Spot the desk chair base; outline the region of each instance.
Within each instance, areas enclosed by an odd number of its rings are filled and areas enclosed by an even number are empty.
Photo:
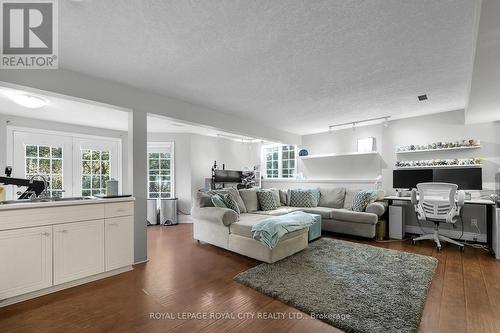
[[[439,241],[447,242],[459,246],[461,250],[464,250],[464,244],[461,243],[447,237],[440,235],[439,234],[437,229],[436,229],[433,234],[426,234],[413,239],[413,242],[416,243],[416,241],[425,240],[433,240],[436,244],[437,250],[440,251],[441,249],[441,242]]]

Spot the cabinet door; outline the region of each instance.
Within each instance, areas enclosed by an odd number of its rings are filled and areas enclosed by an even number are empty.
[[[46,226],[4,231],[0,231],[0,299],[4,299],[52,286],[52,226]]]
[[[126,216],[124,217],[119,217],[106,219],[105,224],[105,247],[106,271],[107,271],[133,264],[133,216]]]
[[[104,271],[104,220],[89,221],[56,225],[54,227],[54,284],[56,285],[100,273]]]

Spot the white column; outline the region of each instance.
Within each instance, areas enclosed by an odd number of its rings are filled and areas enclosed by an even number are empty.
[[[135,110],[129,114],[128,157],[128,179],[135,201],[134,226],[134,261],[139,262],[147,260],[147,236],[146,231],[147,201],[147,113],[139,110]]]

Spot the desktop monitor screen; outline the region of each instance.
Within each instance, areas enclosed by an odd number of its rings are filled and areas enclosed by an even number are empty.
[[[215,170],[215,182],[237,183],[240,183],[242,179],[242,171],[224,170]]]
[[[393,170],[393,188],[400,189],[409,189],[416,188],[417,183],[432,182],[433,180],[433,169],[423,169],[421,170]]]
[[[450,183],[457,184],[459,190],[482,190],[482,168],[453,168],[451,169],[434,169],[433,181],[436,182]]]

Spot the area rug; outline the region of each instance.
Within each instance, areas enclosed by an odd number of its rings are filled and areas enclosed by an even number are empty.
[[[262,264],[237,275],[235,280],[288,304],[312,316],[347,332],[417,332],[424,306],[426,297],[438,260],[431,257],[327,238],[323,238],[310,244],[308,248],[294,255],[273,264]]]

